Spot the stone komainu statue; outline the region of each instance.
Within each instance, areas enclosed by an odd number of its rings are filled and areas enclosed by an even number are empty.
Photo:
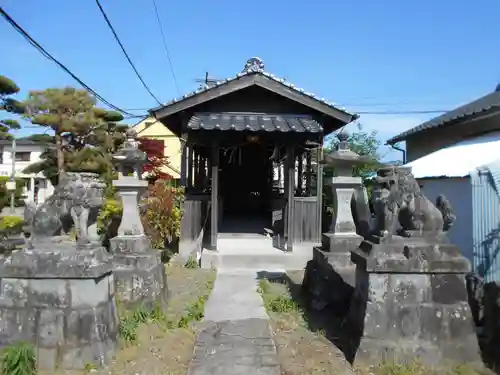
[[[443,194],[439,196],[434,204],[423,194],[416,180],[412,174],[410,168],[402,167],[385,167],[379,169],[375,178],[376,184],[373,195],[373,203],[375,211],[376,220],[375,233],[382,236],[389,233],[409,237],[412,233],[430,233],[437,234],[448,231],[453,224],[456,218],[452,211],[450,203]],[[395,231],[397,221],[401,227]]]
[[[74,225],[76,229],[78,241],[85,243],[88,239],[88,227],[97,217],[97,212],[103,203],[103,195],[105,184],[100,180],[98,175],[94,173],[73,173],[67,172],[60,180],[53,194],[42,205],[38,207],[33,204],[26,206],[24,216],[26,227],[26,231],[30,233],[32,240],[51,237],[59,235],[62,231],[67,232]]]

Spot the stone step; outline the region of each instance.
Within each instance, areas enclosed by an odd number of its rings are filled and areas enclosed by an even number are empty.
[[[304,269],[308,261],[311,260],[312,256],[299,255],[291,253],[275,254],[249,253],[235,254],[220,253],[205,250],[202,254],[202,259],[201,264],[203,268],[230,269],[243,269],[261,271],[271,271],[269,272],[288,270],[300,270]]]

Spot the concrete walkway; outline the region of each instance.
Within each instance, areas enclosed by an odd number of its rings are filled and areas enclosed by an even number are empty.
[[[229,270],[219,269],[212,293],[205,306],[205,318],[202,329],[197,336],[193,356],[187,375],[280,375],[280,369],[275,346],[272,337],[269,320],[264,308],[262,299],[257,291],[256,271],[249,270]]]

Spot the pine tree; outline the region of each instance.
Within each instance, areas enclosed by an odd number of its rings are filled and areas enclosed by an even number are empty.
[[[53,183],[57,183],[59,175],[67,171],[84,171],[100,173],[106,180],[111,178],[113,168],[111,156],[125,139],[125,131],[128,127],[119,123],[124,117],[119,113],[96,107],[96,100],[86,91],[67,87],[65,88],[52,88],[40,91],[31,91],[26,102],[27,116],[32,123],[52,130],[54,134],[52,142],[48,137],[38,136],[39,140],[48,143],[53,143],[53,147],[48,149],[42,154],[40,162],[32,165],[25,169],[24,173],[37,173],[42,171]]]
[[[17,114],[22,114],[24,110],[22,103],[12,98],[11,96],[17,94],[20,90],[16,83],[10,79],[4,76],[0,75],[0,110],[1,110]],[[12,130],[20,129],[20,125],[18,121],[11,119],[0,119],[0,139],[10,139],[14,136],[9,132]]]

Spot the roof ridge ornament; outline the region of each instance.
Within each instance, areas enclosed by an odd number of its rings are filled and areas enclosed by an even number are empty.
[[[242,72],[243,73],[259,72],[263,72],[264,70],[264,64],[262,60],[260,58],[256,57],[251,57],[253,58],[248,59]]]

